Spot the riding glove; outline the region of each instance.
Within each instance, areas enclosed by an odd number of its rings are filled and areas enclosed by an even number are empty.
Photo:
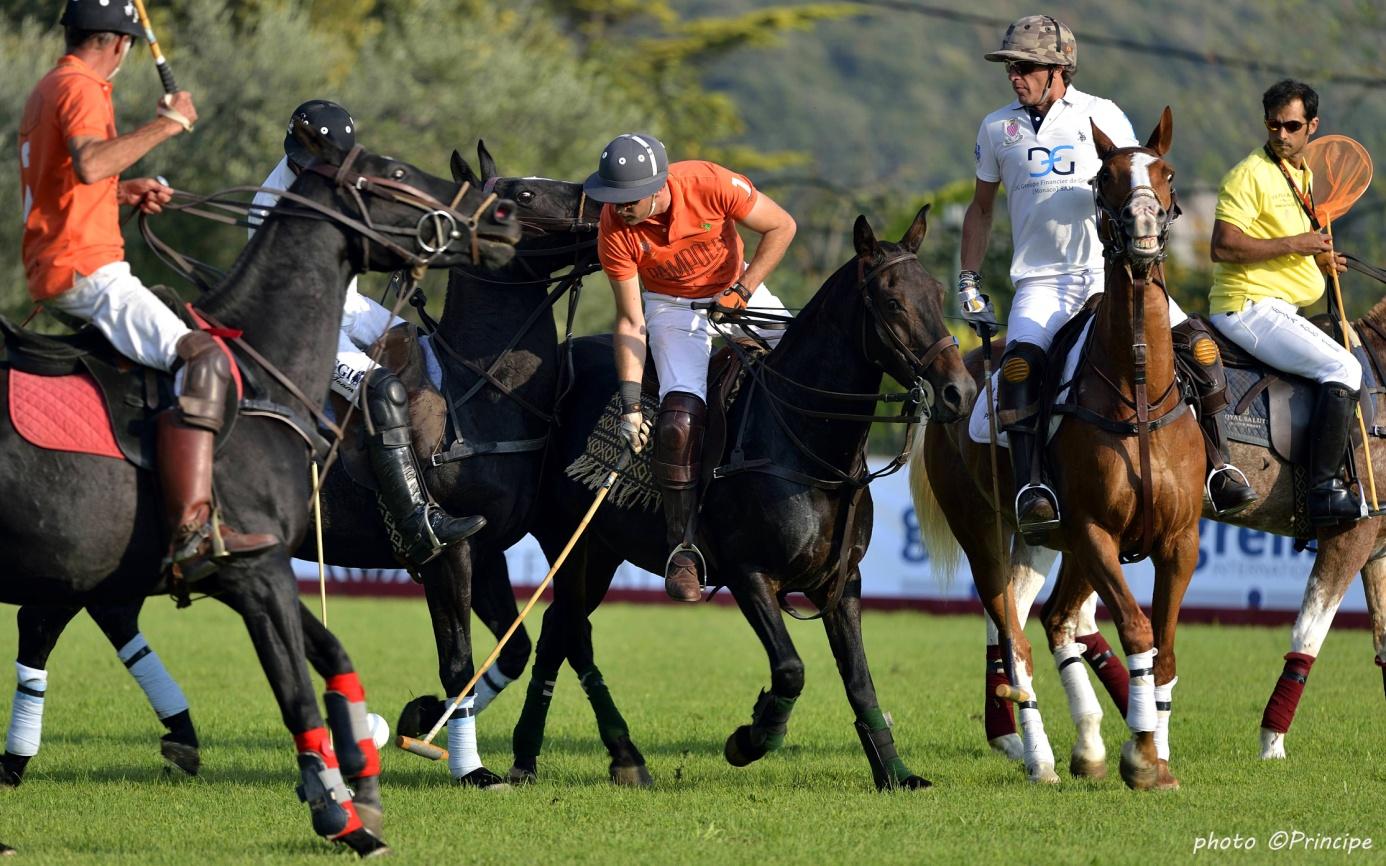
[[[641,452],[648,440],[651,427],[650,420],[645,417],[642,411],[636,410],[622,414],[620,424],[620,432],[629,442],[632,452],[637,454]]]
[[[999,328],[999,323],[996,318],[994,309],[987,295],[980,293],[981,283],[981,275],[974,271],[961,270],[958,277],[957,286],[963,320],[980,336],[985,336],[984,331],[995,333]]]

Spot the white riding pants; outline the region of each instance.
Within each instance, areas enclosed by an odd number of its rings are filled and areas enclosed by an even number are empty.
[[[95,325],[122,355],[142,365],[169,372],[177,359],[176,344],[191,329],[132,274],[127,261],[109,263],[87,276],[77,275],[72,288],[53,298],[46,300],[43,304]]]
[[[1357,391],[1361,386],[1362,373],[1360,363],[1351,353],[1304,317],[1300,315],[1294,305],[1278,298],[1246,303],[1241,311],[1216,314],[1210,317],[1217,330],[1245,351],[1275,369],[1307,378],[1319,383],[1337,382]]]
[[[659,381],[659,396],[661,401],[671,390],[693,394],[706,401],[707,393],[707,370],[714,333],[706,309],[692,309],[691,304],[696,300],[704,302],[710,299],[690,299],[644,291],[643,296],[648,348],[653,359]],[[753,292],[747,306],[751,309],[786,315],[788,310],[762,283]],[[753,331],[773,347],[783,335],[783,330],[764,330],[752,327],[734,326],[728,330],[749,336],[748,332]]]
[[[338,347],[331,388],[350,400],[354,400],[362,380],[373,367],[366,351],[391,328],[405,322],[402,318],[392,315],[387,308],[358,292],[357,281],[353,277],[346,294],[338,339]]]
[[[1092,269],[1072,274],[1048,275],[1018,280],[1007,320],[1007,343],[1022,341],[1031,343],[1047,351],[1058,330],[1076,314],[1092,295],[1104,289],[1104,270]],[[1171,328],[1187,320],[1187,316],[1171,296],[1169,300],[1169,317]]]

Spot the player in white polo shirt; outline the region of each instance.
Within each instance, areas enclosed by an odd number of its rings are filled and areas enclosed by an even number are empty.
[[[986,60],[1003,63],[1017,101],[986,116],[979,129],[976,147],[976,188],[963,222],[958,285],[965,319],[975,328],[996,327],[994,314],[981,288],[979,271],[987,249],[998,186],[1006,187],[1014,251],[1009,274],[1016,290],[1007,321],[1008,340],[1000,368],[997,419],[1006,432],[1018,491],[1015,504],[1018,527],[1030,543],[1038,543],[1058,523],[1060,511],[1056,493],[1033,472],[1037,441],[1035,426],[1048,349],[1056,333],[1104,283],[1103,249],[1097,231],[1091,181],[1100,166],[1090,129],[1094,122],[1118,147],[1138,145],[1130,122],[1116,103],[1080,91],[1070,83],[1077,66],[1077,41],[1068,27],[1049,15],[1022,17],[1008,28],[1000,50],[984,55]],[[1209,480],[1216,506],[1249,504],[1256,496],[1224,463]],[[1176,332],[1200,328],[1170,298],[1169,318]],[[1196,342],[1200,334],[1185,334],[1184,343]]]

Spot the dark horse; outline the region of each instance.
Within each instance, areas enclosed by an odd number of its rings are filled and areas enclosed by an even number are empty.
[[[755,363],[731,409],[726,429],[744,429],[742,472],[726,465],[708,490],[701,515],[712,578],[728,587],[768,653],[772,687],[755,701],[752,725],[739,727],[726,742],[725,757],[742,767],[782,745],[790,712],[803,687],[804,671],[776,602],[788,592],[801,592],[819,607],[877,788],[921,788],[930,783],[911,772],[897,755],[886,716],[879,710],[862,643],[859,563],[868,545],[873,518],[864,450],[883,373],[922,396],[921,410],[940,420],[961,419],[976,393],[942,317],[943,286],[925,272],[915,255],[926,233],[926,208],[921,210],[899,243],[878,242],[864,216],[855,221],[855,257],[829,278],[763,363]],[[546,612],[524,710],[515,730],[513,779],[528,780],[535,775],[552,688],[563,660],[568,659],[593,705],[615,783],[647,783],[644,762],[594,662],[588,616],[600,602],[623,559],[655,572],[662,571],[666,553],[662,513],[610,502],[601,509],[556,577],[554,601]],[[579,457],[617,387],[608,338],[576,341],[574,390],[561,407],[557,453],[546,469],[544,509],[533,529],[551,562],[570,537],[594,494],[563,471]]]
[[[579,184],[536,178],[500,178],[485,144],[478,143],[481,177],[454,151],[452,163],[454,178],[513,202],[515,217],[526,232],[511,263],[495,269],[465,263],[451,269],[445,308],[434,339],[463,428],[462,440],[476,453],[427,476],[431,492],[454,513],[483,513],[488,529],[442,556],[423,571],[435,631],[443,686],[452,694],[471,677],[470,614],[473,606],[493,633],[499,635],[517,615],[503,551],[526,533],[539,478],[558,384],[557,337],[550,309],[565,291],[547,292],[551,273],[573,265],[579,277],[595,243],[595,207],[586,204]],[[371,494],[340,470],[329,474],[323,488],[324,542],[328,561],[347,567],[391,567],[396,564]],[[66,625],[81,609],[74,606],[31,605],[19,609],[19,663],[41,670]],[[186,702],[179,700],[159,717],[168,731],[161,739],[162,755],[185,772],[195,775],[200,765],[199,745]],[[87,610],[117,651],[144,642],[137,623],[142,600],[114,605],[92,604]],[[484,685],[508,683],[521,674],[531,648],[523,630],[514,636]],[[337,667],[316,617],[304,609],[309,660],[326,679]],[[138,677],[160,712],[155,695],[178,690],[151,652],[141,651],[139,663],[161,676],[150,689],[151,676]],[[28,758],[0,756],[0,785],[19,785]],[[487,787],[499,780],[488,771],[469,776],[469,784]],[[305,559],[317,559],[311,535],[296,554]],[[477,695],[489,699],[502,685]]]
[[[303,433],[305,409],[293,394],[326,394],[340,309],[351,272],[429,265],[448,266],[472,257],[497,267],[510,259],[519,231],[509,202],[493,203],[483,191],[447,183],[406,164],[359,150],[343,153],[306,127],[295,132],[320,160],[299,177],[288,196],[244,251],[224,284],[202,297],[201,311],[243,331],[243,340],[282,374],[253,367],[269,402],[285,408],[275,417],[245,413],[218,453],[217,495],[228,522],[253,532],[272,532],[286,543],[276,551],[229,565],[197,590],[212,593],[242,615],[296,747],[303,786],[316,831],[365,855],[386,847],[362,820],[379,827],[378,755],[356,722],[364,722],[364,692],[341,645],[317,622],[308,628],[314,663],[331,671],[328,721],[334,732],[342,769],[330,747],[305,664],[305,627],[287,552],[303,538],[308,525],[309,453]],[[89,605],[118,605],[170,590],[159,571],[164,549],[156,479],[125,462],[31,447],[17,435],[6,416],[0,425],[0,542],[11,555],[0,583],[0,602],[74,609]],[[0,369],[0,400],[8,390],[8,373]],[[341,778],[354,781],[355,802]],[[305,310],[332,314],[305,317]]]

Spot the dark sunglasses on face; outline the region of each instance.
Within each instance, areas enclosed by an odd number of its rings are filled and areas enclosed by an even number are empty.
[[[1282,128],[1287,132],[1293,134],[1297,133],[1308,124],[1304,121],[1296,120],[1280,121],[1267,119],[1265,123],[1266,128],[1271,132],[1279,132]]]
[[[1027,76],[1044,67],[1040,64],[1027,61],[1020,61],[1016,62],[1006,62],[1005,69],[1008,75],[1012,74],[1022,76]]]

